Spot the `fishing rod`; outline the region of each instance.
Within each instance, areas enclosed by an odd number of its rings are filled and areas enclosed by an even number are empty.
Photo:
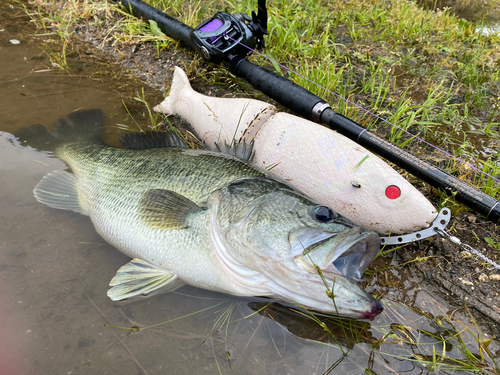
[[[334,111],[325,100],[291,81],[261,66],[252,63],[245,57],[252,53],[254,48],[261,49],[265,47],[263,36],[267,34],[267,13],[265,0],[258,0],[258,13],[252,12],[252,18],[245,14],[237,14],[217,13],[194,29],[139,0],[113,0],[120,3],[135,16],[156,22],[162,32],[201,54],[206,60],[227,63],[232,73],[246,80],[253,86],[271,98],[305,118],[325,125],[401,167],[436,188],[456,198],[460,202],[482,214],[490,221],[496,224],[500,223],[500,202],[463,181],[420,159],[379,137],[354,121]]]

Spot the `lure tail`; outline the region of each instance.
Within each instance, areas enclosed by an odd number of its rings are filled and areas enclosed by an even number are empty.
[[[175,69],[173,77],[169,95],[158,105],[154,107],[154,111],[161,112],[167,114],[176,114],[176,108],[175,110],[176,101],[183,97],[189,96],[192,92],[196,92],[192,88],[188,78],[181,68],[175,66]]]
[[[220,145],[225,142],[230,145],[244,141],[248,143],[253,140],[261,126],[276,112],[276,108],[271,104],[253,99],[241,98],[219,98],[203,95],[193,90],[185,73],[180,68],[176,67],[174,72],[170,94],[158,105],[153,110],[171,115],[178,115],[190,123],[199,136],[210,149],[214,150],[216,143]],[[198,127],[200,123],[204,124]]]

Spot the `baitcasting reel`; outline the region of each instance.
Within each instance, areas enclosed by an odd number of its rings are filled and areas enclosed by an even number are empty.
[[[243,46],[260,49],[265,47],[263,36],[267,34],[267,12],[265,0],[258,0],[258,14],[252,13],[252,18],[245,14],[241,13],[231,14],[219,12],[213,17],[205,21],[190,32],[190,37],[197,49],[206,60],[218,60],[228,55],[228,53],[237,54],[245,56],[250,55],[253,51]]]

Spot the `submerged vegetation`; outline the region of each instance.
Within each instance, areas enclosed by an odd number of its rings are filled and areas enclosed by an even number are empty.
[[[265,341],[269,346],[268,352],[277,354],[276,367],[287,362],[293,363],[288,347],[298,340],[303,340],[308,347],[315,349],[301,356],[306,361],[311,361],[313,373],[326,375],[347,371],[351,373],[421,373],[494,373],[499,370],[497,360],[489,348],[492,339],[484,337],[471,318],[472,324],[468,325],[446,313],[434,302],[429,311],[425,312],[392,302],[385,301],[385,319],[377,319],[371,322],[342,319],[317,315],[273,302],[249,302],[245,300],[229,300],[217,298],[207,298],[203,303],[193,296],[190,301],[204,307],[185,315],[179,314],[169,320],[146,326],[136,321],[129,321],[130,327],[105,325],[111,329],[121,329],[126,331],[116,343],[135,339],[131,336],[144,334],[148,330],[170,324],[174,331],[184,331],[184,325],[190,325],[189,320],[195,316],[207,323],[197,334],[204,338],[202,343],[213,356],[217,372],[221,374],[230,368],[236,373],[246,367],[241,356],[254,341]],[[256,368],[263,373],[270,369],[259,364]],[[235,352],[235,346],[240,348],[239,352]]]
[[[359,1],[270,0],[268,4],[269,32],[264,53],[273,60],[254,54],[252,60],[296,82],[329,101],[332,108],[431,163],[468,182],[500,200],[500,184],[493,179],[409,136],[410,132],[500,180],[500,34],[480,32],[500,9],[500,1],[496,0],[483,4],[481,18],[471,19],[442,7],[436,1],[422,2],[377,0]],[[297,336],[319,341],[344,353],[360,343],[370,359],[389,371],[391,366],[382,365],[386,358],[413,363],[422,371],[448,373],[457,371],[493,373],[500,372],[498,357],[489,349],[490,341],[484,337],[471,315],[472,324],[461,323],[448,312],[438,311],[434,314],[412,310],[405,306],[392,307],[386,304],[391,325],[330,319],[267,304],[249,306],[255,313],[268,317],[285,327],[281,319],[298,321],[317,336],[303,337],[288,325],[287,330]],[[126,47],[149,44],[158,56],[163,53],[176,54],[178,44],[164,35],[155,24],[142,22],[111,1],[85,0],[35,0],[27,10],[37,25],[51,35],[61,39],[60,48],[49,41],[44,45],[54,67],[70,71],[67,55],[71,53],[74,30],[98,32],[101,36],[100,43],[113,46],[124,58]],[[221,1],[149,0],[148,3],[192,27],[219,11],[248,13],[256,8],[257,0]],[[201,61],[200,57],[192,55],[182,63],[189,76],[206,84],[215,85],[262,99],[261,95],[223,69]],[[224,335],[223,359],[231,365],[231,355],[227,341],[236,308],[232,305],[219,308],[220,316],[214,319],[211,347],[215,357],[214,336]],[[467,210],[451,198],[432,191],[428,194],[436,205],[449,207],[455,215]],[[151,111],[152,104],[142,91],[135,99],[153,128],[162,120]],[[500,251],[500,238],[490,235],[483,242],[493,250]],[[320,87],[282,68],[276,61],[317,83]],[[139,328],[134,325],[130,330],[135,336],[150,327]],[[433,256],[415,257],[407,263],[426,261]],[[218,353],[217,367],[221,372],[222,358]],[[368,374],[374,369],[358,364]],[[323,373],[336,373],[333,365]],[[352,355],[349,360],[355,365],[356,360]]]

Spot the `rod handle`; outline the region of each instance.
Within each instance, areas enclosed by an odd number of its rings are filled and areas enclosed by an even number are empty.
[[[230,69],[232,73],[244,79],[257,89],[284,106],[291,109],[297,114],[310,120],[313,120],[313,109],[317,103],[325,101],[323,99],[291,81],[261,66],[252,63],[245,58],[239,55],[229,55],[228,58]]]

